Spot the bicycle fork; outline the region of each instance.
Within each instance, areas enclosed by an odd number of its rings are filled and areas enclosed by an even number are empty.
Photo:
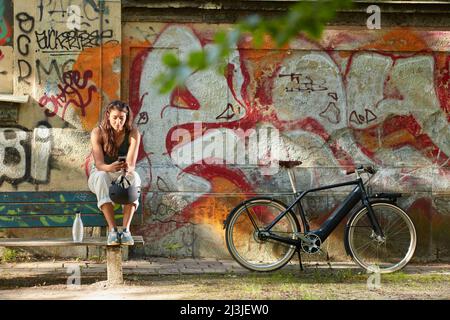
[[[380,242],[384,240],[384,234],[378,221],[376,217],[367,195],[363,197],[363,203],[364,205],[367,209],[367,214],[369,218],[369,220],[371,224],[376,237],[377,241],[381,241]]]

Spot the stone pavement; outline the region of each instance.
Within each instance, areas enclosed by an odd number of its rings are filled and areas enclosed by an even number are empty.
[[[210,258],[202,258],[196,259],[188,258],[180,259],[158,258],[151,258],[144,260],[129,260],[123,262],[123,271],[125,275],[160,275],[217,274],[223,273],[236,274],[251,273],[232,260],[225,260]],[[67,274],[71,272],[70,266],[79,266],[82,274],[106,274],[106,263],[101,263],[90,261],[64,261],[48,261],[5,263],[0,263],[0,274],[16,275],[25,274]],[[446,263],[432,263],[428,264],[410,264],[402,270],[405,273],[427,273],[450,274],[450,264]],[[325,262],[316,263],[314,262],[305,262],[304,264],[306,271],[317,269],[332,269],[334,270],[347,269],[364,271],[351,262],[332,262],[330,265]],[[298,261],[293,260],[287,265],[280,270],[284,271],[299,271]]]

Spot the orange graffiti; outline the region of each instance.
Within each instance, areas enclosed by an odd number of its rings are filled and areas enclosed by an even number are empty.
[[[240,50],[241,60],[249,62],[251,61],[258,62],[252,65],[252,73],[257,81],[259,80],[266,79],[274,74],[274,67],[286,58],[291,52],[286,44],[283,48],[277,49],[275,44],[271,38],[265,35],[261,48],[255,48],[253,42],[250,37],[246,37],[240,45],[241,51]]]
[[[415,138],[408,130],[402,129],[391,133],[390,134],[383,137],[382,142],[383,147],[390,148],[395,147],[395,146],[404,144],[413,143],[415,140]]]
[[[366,130],[368,131],[360,130],[355,130],[354,134],[356,141],[357,141],[363,146],[367,149],[372,152],[376,152],[377,149],[380,148],[379,141],[376,130]]]
[[[120,71],[121,45],[112,43],[98,47],[85,49],[78,57],[76,62],[73,67],[74,70],[78,70],[82,73],[88,70],[101,70],[101,74],[98,72],[94,72],[91,82],[99,89],[97,93],[92,95],[92,99],[89,107],[85,109],[86,115],[81,117],[80,110],[76,110],[80,116],[81,122],[85,130],[90,131],[96,126],[101,113],[101,109],[102,103],[101,99],[102,94],[110,100],[120,99]],[[83,98],[87,99],[88,92],[83,92]]]
[[[384,35],[378,40],[370,43],[360,48],[361,50],[370,49],[378,50],[383,51],[395,51],[404,53],[405,52],[430,51],[425,41],[415,32],[411,29],[405,28],[397,28],[388,32]]]
[[[207,224],[213,227],[213,228],[217,234],[223,234],[223,222],[232,208],[247,198],[243,195],[239,195],[241,191],[238,186],[225,178],[219,177],[215,177],[210,180],[212,186],[211,193],[224,194],[233,194],[233,197],[229,198],[219,197],[203,197],[196,202],[194,207],[192,207],[191,219],[193,223],[198,223]]]

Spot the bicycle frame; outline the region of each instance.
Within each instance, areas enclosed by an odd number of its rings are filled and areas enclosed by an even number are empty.
[[[369,201],[369,197],[366,191],[361,178],[355,180],[343,183],[335,184],[307,190],[302,192],[288,208],[277,216],[262,232],[265,238],[276,240],[285,243],[298,246],[301,243],[302,239],[292,239],[279,236],[270,232],[273,227],[291,210],[298,204],[304,231],[305,234],[312,233],[318,236],[323,243],[327,238],[356,205],[360,200],[368,210],[367,214],[376,234],[383,237],[382,231],[374,214]],[[337,188],[351,185],[355,185],[355,187],[339,206],[318,229],[310,231],[310,227],[308,223],[303,209],[300,202],[308,193],[324,190]]]

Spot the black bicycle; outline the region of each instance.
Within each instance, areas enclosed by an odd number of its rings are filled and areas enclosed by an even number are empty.
[[[231,255],[241,266],[254,271],[272,271],[280,268],[290,261],[297,250],[302,268],[300,251],[310,254],[319,253],[322,244],[344,218],[359,204],[353,215],[349,218],[345,228],[344,242],[346,251],[360,267],[372,272],[388,273],[400,270],[409,262],[415,251],[417,238],[414,224],[405,212],[396,205],[397,198],[401,197],[401,193],[380,193],[368,195],[365,186],[375,172],[375,168],[368,166],[360,166],[347,174],[356,173],[357,180],[297,192],[292,168],[301,164],[301,161],[280,161],[279,165],[287,169],[296,201],[288,205],[271,197],[255,197],[244,201],[232,210],[224,222],[226,233],[226,244]],[[352,185],[356,186],[318,229],[311,230],[300,200],[309,193]],[[370,178],[364,182],[361,175],[366,172]]]

